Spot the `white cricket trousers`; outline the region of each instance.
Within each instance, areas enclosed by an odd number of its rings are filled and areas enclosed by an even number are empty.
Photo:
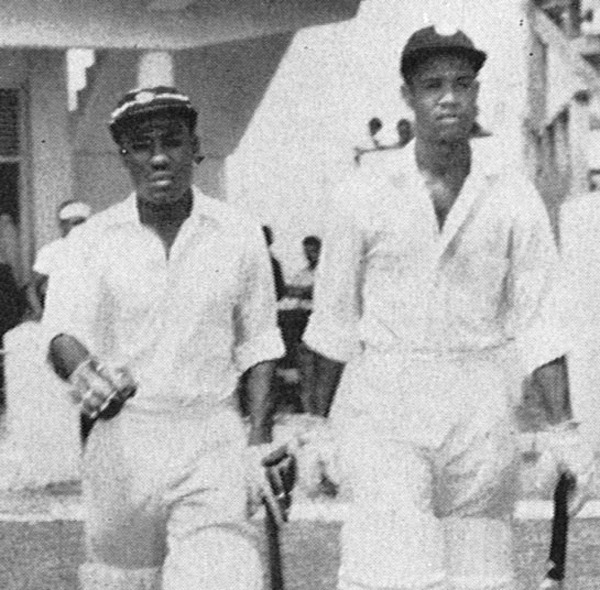
[[[178,414],[153,414],[126,408],[113,420],[97,422],[88,440],[84,458],[84,498],[87,511],[86,534],[86,561],[79,570],[82,590],[259,590],[262,586],[262,570],[251,530],[247,524],[247,509],[242,454],[246,437],[240,418],[231,407],[221,407],[208,417],[190,416],[182,411]]]
[[[353,497],[349,516],[342,529],[342,554],[338,590],[510,590],[516,589],[512,560],[512,515],[518,479],[518,464],[511,398],[516,381],[510,374],[509,360],[501,350],[452,357],[407,359],[396,355],[367,353],[349,365],[333,409],[333,416],[341,451],[341,465]]]

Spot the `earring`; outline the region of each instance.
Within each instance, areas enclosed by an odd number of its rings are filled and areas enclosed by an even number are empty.
[[[128,150],[125,148],[121,148],[119,152],[121,154],[119,155],[124,155],[128,154]]]

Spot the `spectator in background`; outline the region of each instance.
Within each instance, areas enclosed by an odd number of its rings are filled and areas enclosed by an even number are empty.
[[[403,118],[398,121],[397,125],[398,141],[398,147],[404,147],[409,143],[413,137],[413,132],[411,123],[407,118]]]
[[[287,352],[289,366],[299,369],[300,377],[300,394],[303,412],[314,412],[314,391],[316,375],[315,364],[315,356],[313,352],[301,344],[302,338],[312,310],[313,286],[321,248],[321,240],[317,236],[311,235],[304,238],[302,242],[307,265],[295,275],[286,290],[286,296],[284,303],[286,321],[282,323],[282,329]]]
[[[4,334],[17,325],[21,319],[25,308],[25,304],[20,282],[21,276],[19,262],[19,240],[18,231],[12,216],[5,212],[0,214],[0,338],[3,347]],[[0,355],[0,407],[5,407],[5,392],[3,355]]]
[[[277,301],[281,300],[285,294],[285,283],[282,270],[281,265],[277,258],[273,254],[271,247],[274,241],[273,232],[272,228],[265,224],[262,229],[269,251],[271,264],[272,268]]]
[[[0,261],[0,338],[2,342],[2,348],[4,348],[4,335],[13,328],[20,322],[25,306],[22,291],[18,286],[14,276],[12,266],[8,263],[4,261]],[[6,399],[5,392],[4,365],[4,353],[0,354],[0,409],[4,408]]]
[[[310,311],[312,308],[312,297],[316,271],[319,259],[321,244],[321,240],[316,236],[312,235],[304,238],[302,243],[305,257],[308,265],[295,275],[287,289],[286,296],[296,300],[297,306]]]
[[[66,238],[73,228],[86,222],[91,214],[91,208],[87,203],[77,200],[69,200],[60,204],[57,210],[57,218],[61,237],[45,245],[38,251],[33,268],[33,276],[26,288],[26,296],[28,309],[26,319],[33,321],[40,321],[43,314],[44,302],[50,276],[59,271],[65,264],[69,264],[69,259],[65,253],[66,247]],[[80,420],[80,431],[81,439],[85,442],[93,424],[85,415],[81,413]]]
[[[20,288],[22,284],[21,270],[19,260],[19,233],[14,220],[11,214],[5,212],[0,215],[0,262],[10,266],[12,275]]]
[[[47,288],[49,276],[58,269],[66,262],[64,253],[65,247],[65,239],[73,228],[87,221],[91,214],[91,209],[89,205],[81,201],[75,200],[68,200],[59,205],[57,215],[61,237],[45,245],[38,251],[33,268],[33,276],[27,287],[27,301],[29,305],[29,318],[37,322],[42,318],[44,299]]]

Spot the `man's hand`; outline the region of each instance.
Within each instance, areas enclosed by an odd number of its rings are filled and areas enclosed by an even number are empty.
[[[538,463],[538,473],[536,481],[538,490],[550,497],[562,473],[570,474],[575,480],[574,488],[569,495],[568,506],[569,516],[575,516],[594,493],[596,471],[594,453],[592,448],[584,439],[579,432],[575,423],[568,421],[548,428],[545,432],[545,445]]]
[[[291,505],[291,493],[295,480],[295,459],[286,446],[278,446],[271,443],[248,446],[246,457],[246,475],[249,492],[249,506],[251,514],[265,501],[278,524],[286,522],[289,509]]]
[[[80,403],[82,413],[92,419],[100,418],[105,419],[111,418],[117,414],[127,399],[133,396],[136,390],[136,384],[129,370],[124,367],[113,367],[102,364],[96,359],[90,356],[78,365],[68,378],[73,387],[71,394],[75,402]]]
[[[303,430],[298,436],[298,450],[299,478],[302,484],[310,494],[325,493],[331,495],[335,494],[341,479],[336,445],[334,435],[327,419],[316,415],[307,415]]]

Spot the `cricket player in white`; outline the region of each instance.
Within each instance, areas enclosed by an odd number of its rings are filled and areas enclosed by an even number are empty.
[[[353,492],[353,504],[343,530],[338,590],[512,590],[517,587],[513,571],[511,518],[517,485],[518,468],[512,403],[519,393],[521,379],[532,370],[547,412],[550,443],[544,464],[551,467],[548,484],[555,482],[561,469],[570,471],[578,480],[570,502],[573,513],[580,507],[593,477],[593,457],[571,418],[566,377],[565,343],[553,328],[549,297],[558,259],[544,206],[530,182],[514,170],[503,169],[484,139],[470,140],[477,112],[478,72],[487,58],[462,31],[443,36],[430,26],[412,35],[402,53],[403,96],[414,113],[416,140],[401,151],[373,157],[342,185],[334,198],[317,276],[314,309],[304,342],[322,355],[318,398],[325,414],[335,394],[331,415],[340,447],[342,471]],[[337,394],[333,386],[343,369]]]
[[[195,129],[197,115],[188,98],[170,87],[156,87],[128,92],[112,115],[110,129],[136,190],[128,198],[93,217],[69,236],[70,263],[51,275],[44,320],[50,340],[50,357],[57,372],[72,383],[84,413],[98,418],[88,439],[84,457],[84,492],[87,511],[86,538],[87,560],[80,569],[83,590],[254,590],[262,589],[262,574],[247,517],[247,490],[253,501],[266,492],[260,458],[270,450],[272,424],[270,386],[273,362],[284,353],[276,323],[276,308],[270,261],[260,227],[232,206],[206,196],[190,183],[199,147]],[[238,376],[247,370],[251,429],[247,436],[233,398]]]

